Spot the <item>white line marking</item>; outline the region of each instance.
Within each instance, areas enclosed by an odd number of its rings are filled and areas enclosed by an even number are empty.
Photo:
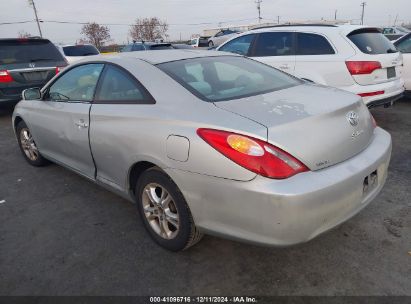
[[[6,201],[5,200],[1,200],[0,203],[1,204],[5,203]]]

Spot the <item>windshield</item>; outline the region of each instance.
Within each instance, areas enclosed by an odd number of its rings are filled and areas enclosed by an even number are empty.
[[[18,40],[6,40],[0,41],[0,64],[6,64],[25,63],[45,61],[64,61],[63,57],[56,47],[48,40],[33,40],[22,39]]]
[[[63,47],[64,54],[67,56],[81,56],[98,55],[99,53],[97,49],[94,46],[90,45],[76,45],[74,46],[67,46]]]
[[[371,29],[367,29],[363,30],[358,30],[351,33],[347,36],[363,53],[375,55],[376,54],[380,54],[393,53],[398,52],[393,44],[381,33],[377,30]]]
[[[295,78],[273,68],[253,60],[242,57],[230,56],[218,56],[216,57],[206,57],[182,60],[165,63],[156,65],[162,70],[182,85],[196,96],[206,101],[212,102],[235,99],[267,93],[272,91],[279,90],[298,85],[303,82]]]

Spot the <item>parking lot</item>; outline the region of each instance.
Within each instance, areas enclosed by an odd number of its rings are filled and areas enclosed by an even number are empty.
[[[390,109],[379,108],[372,110],[378,124],[390,132],[393,138],[393,152],[387,183],[380,195],[361,213],[341,226],[308,243],[290,248],[263,248],[207,236],[196,246],[182,253],[171,253],[156,245],[146,232],[134,206],[126,201],[60,166],[52,165],[42,168],[35,168],[28,165],[20,154],[11,125],[11,110],[2,110],[0,116],[0,201],[6,201],[0,204],[0,294],[17,295],[220,295],[411,295],[411,100],[403,100]]]

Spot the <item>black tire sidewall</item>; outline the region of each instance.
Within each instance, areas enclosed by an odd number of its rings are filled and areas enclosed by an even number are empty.
[[[28,158],[23,149],[21,145],[21,140],[20,138],[21,134],[21,130],[24,128],[26,128],[30,130],[24,121],[21,121],[17,124],[16,129],[16,135],[18,143],[20,150],[23,155],[24,159],[30,164],[34,166],[45,166],[43,165],[47,164],[47,160],[43,158],[39,151],[39,157],[34,161]]]
[[[150,169],[142,174],[137,183],[135,191],[137,207],[142,220],[146,229],[154,240],[162,247],[172,251],[179,251],[184,249],[189,242],[193,227],[191,214],[184,198],[177,186],[164,172],[156,169]],[[141,201],[143,189],[148,183],[157,183],[166,189],[173,198],[178,212],[180,225],[178,235],[173,239],[167,240],[158,235],[151,227],[143,211],[143,205]]]

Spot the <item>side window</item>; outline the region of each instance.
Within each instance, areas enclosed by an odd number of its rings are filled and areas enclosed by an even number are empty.
[[[131,45],[127,45],[120,51],[123,52],[127,52],[131,51],[132,46]]]
[[[289,32],[268,32],[259,34],[255,48],[253,56],[259,57],[268,56],[285,56],[294,55],[293,48],[293,33]]]
[[[255,36],[255,34],[251,34],[249,35],[245,35],[230,41],[224,45],[220,48],[219,47],[219,51],[224,51],[238,54],[243,55],[247,55],[250,48],[250,46]]]
[[[103,68],[104,64],[86,64],[74,68],[65,73],[56,80],[48,89],[48,100],[61,101],[88,102],[92,101],[97,83],[100,75]]]
[[[219,37],[223,35],[223,32],[219,31],[221,32],[218,32],[215,36],[215,37]]]
[[[96,103],[151,103],[155,103],[152,97],[142,85],[132,76],[125,71],[117,67],[107,64],[103,73],[95,99]]]
[[[408,38],[403,40],[398,44],[396,46],[399,51],[403,53],[411,53],[411,34]]]
[[[335,51],[327,40],[327,39],[322,36],[314,34],[302,33],[297,33],[297,50],[296,55],[320,55],[335,54]]]

